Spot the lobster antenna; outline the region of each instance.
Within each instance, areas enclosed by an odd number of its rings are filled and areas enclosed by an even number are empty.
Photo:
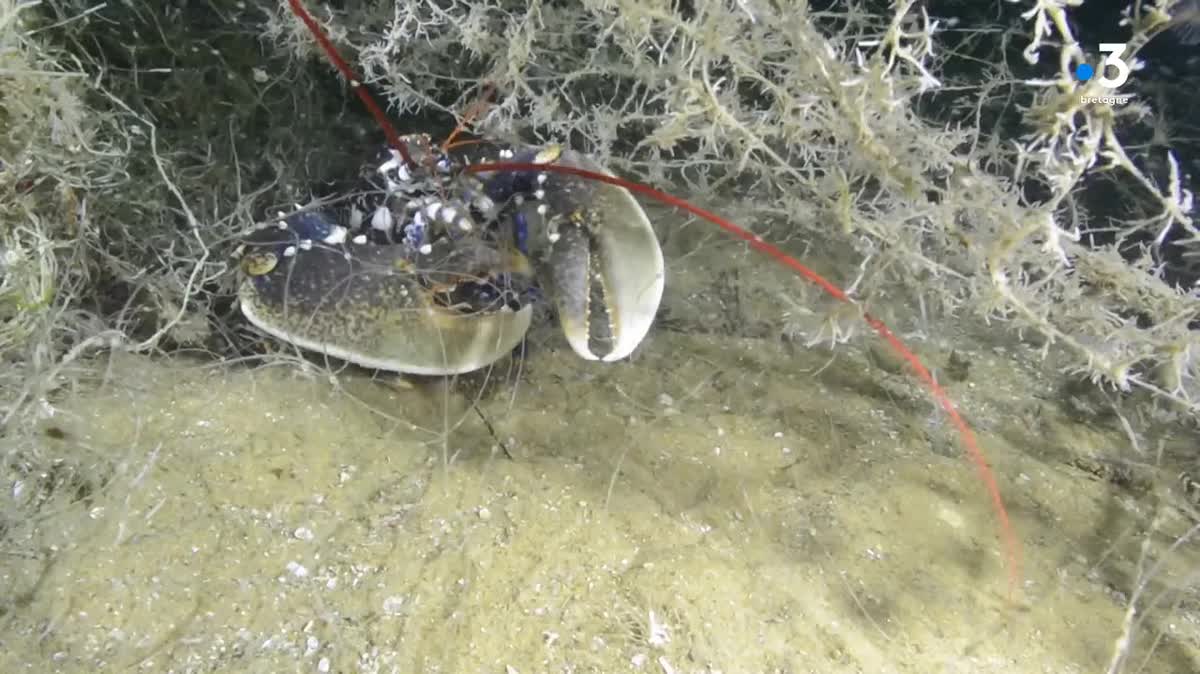
[[[460,122],[443,143],[441,148],[443,153],[454,147],[467,144],[471,141],[461,141],[457,144],[453,141],[476,119],[484,113],[494,92],[494,85],[489,82],[485,86],[481,94],[471,104],[463,114]]]
[[[685,200],[640,183],[581,168],[556,164],[540,164],[513,162],[468,165],[464,170],[468,173],[510,171],[533,172],[545,171],[576,176],[613,185],[651,198],[709,221],[795,272],[840,302],[853,305],[857,304],[842,289],[777,247],[723,217],[694,205]],[[862,318],[911,368],[949,417],[978,472],[988,493],[999,523],[1006,554],[1010,600],[1014,596],[1020,580],[1021,553],[1019,541],[1013,528],[993,472],[971,428],[958,412],[953,402],[915,353],[878,318],[864,311]]]
[[[299,0],[289,0],[289,5],[293,12],[306,26],[332,63],[347,81],[382,129],[390,145],[397,150],[410,169],[415,169],[416,165],[403,142],[383,111],[319,25]]]

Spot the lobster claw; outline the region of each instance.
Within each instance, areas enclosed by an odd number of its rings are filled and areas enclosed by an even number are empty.
[[[557,310],[560,325],[572,349],[584,359],[612,362],[626,357],[641,343],[653,323],[664,290],[665,276],[663,255],[649,219],[628,189],[568,174],[547,172],[540,191],[550,244],[544,274]],[[557,163],[607,174],[603,168],[585,155],[565,150]]]
[[[284,342],[366,367],[424,375],[450,375],[472,371],[488,365],[510,353],[519,344],[529,326],[533,310],[529,305],[514,307],[498,296],[497,290],[483,279],[453,276],[462,283],[438,283],[438,289],[430,286],[430,273],[418,274],[403,246],[381,246],[345,240],[345,230],[312,213],[290,217],[279,227],[262,228],[246,238],[240,254],[241,283],[238,292],[241,311],[253,325]],[[463,266],[461,250],[455,260],[440,260],[437,253],[421,259],[422,267]],[[312,234],[325,234],[321,239],[305,238]]]

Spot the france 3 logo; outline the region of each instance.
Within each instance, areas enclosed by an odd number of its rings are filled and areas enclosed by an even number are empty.
[[[1107,55],[1100,64],[1097,83],[1106,88],[1115,89],[1126,83],[1132,71],[1131,67],[1122,57],[1128,46],[1126,43],[1100,43],[1098,47],[1100,52]],[[1087,82],[1097,75],[1096,70],[1091,64],[1081,63],[1075,68],[1075,75],[1080,82]],[[1108,77],[1109,66],[1116,70],[1115,77]]]
[[[1081,96],[1081,103],[1099,103],[1109,105],[1124,105],[1131,100],[1132,94],[1119,94],[1115,90],[1127,82],[1133,69],[1122,57],[1128,47],[1127,43],[1099,43],[1098,50],[1106,55],[1099,66],[1099,72],[1088,63],[1081,63],[1075,67],[1075,76],[1081,82],[1087,82],[1096,77],[1097,84],[1113,92],[1106,95],[1096,96]],[[1110,76],[1110,70],[1115,70],[1114,76]]]

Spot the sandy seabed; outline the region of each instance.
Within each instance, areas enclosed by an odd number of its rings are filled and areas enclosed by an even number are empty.
[[[976,474],[944,419],[908,377],[883,370],[860,350],[804,350],[776,340],[689,334],[661,329],[631,362],[606,366],[582,361],[551,339],[524,360],[519,377],[506,361],[489,375],[407,384],[363,373],[284,364],[256,369],[113,356],[105,383],[53,409],[38,451],[63,458],[61,476],[29,476],[4,497],[41,500],[36,517],[8,525],[3,538],[0,671],[489,672],[1054,672],[1103,672],[1121,627],[1151,509],[1148,501],[1084,469],[1076,458],[1118,449],[1127,439],[1119,430],[1080,423],[1032,393],[1047,386],[994,353],[974,353],[969,379],[949,386],[989,454],[1024,548],[1020,587],[1011,600],[996,520]],[[1172,593],[1142,621],[1129,671],[1186,672],[1200,670],[1200,622],[1195,595]],[[1194,543],[1169,554],[1147,597],[1168,590],[1200,562]],[[1158,550],[1191,525],[1180,516],[1161,518],[1153,543]],[[935,362],[947,356],[927,344],[924,355]]]

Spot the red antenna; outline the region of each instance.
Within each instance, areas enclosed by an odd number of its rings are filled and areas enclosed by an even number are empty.
[[[465,111],[460,122],[447,138],[442,143],[441,150],[444,155],[449,149],[472,143],[476,141],[462,141],[454,143],[455,139],[477,118],[486,112],[490,99],[494,92],[494,85],[487,82],[480,95]]]
[[[722,217],[679,198],[642,184],[581,168],[552,164],[500,162],[489,164],[473,164],[464,169],[468,173],[508,171],[539,172],[544,171],[572,175],[617,186],[686,211],[711,222],[813,283],[834,299],[849,304],[855,303],[843,290],[777,247]],[[1021,554],[1019,541],[1013,528],[993,473],[971,428],[957,411],[955,405],[917,356],[879,319],[864,311],[863,318],[898,356],[906,361],[950,419],[977,469],[989,495],[999,523],[1006,554],[1010,600],[1014,597],[1020,581]],[[289,0],[292,10],[303,20],[334,64],[347,79],[379,123],[388,139],[411,166],[412,162],[398,136],[378,106],[354,76],[352,71],[319,27],[297,0]]]
[[[383,111],[339,52],[319,25],[299,0],[289,0],[290,7],[295,15],[305,24],[329,59],[347,81],[382,129],[390,145],[398,151],[410,169],[417,168],[405,145]]]

